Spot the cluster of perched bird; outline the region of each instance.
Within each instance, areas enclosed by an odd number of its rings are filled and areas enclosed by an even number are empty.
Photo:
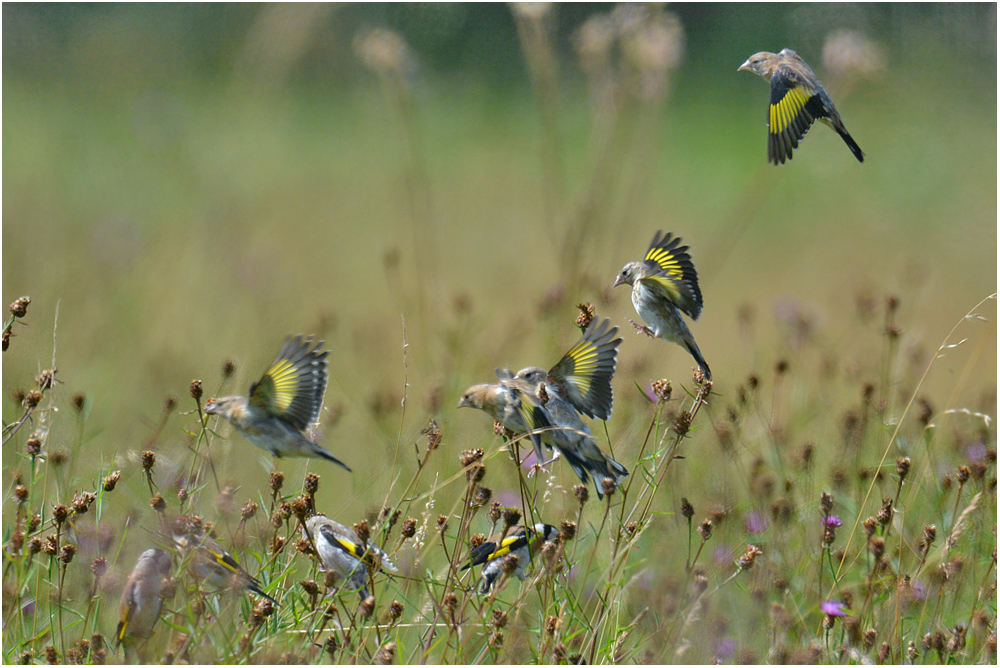
[[[532,444],[538,468],[564,458],[585,485],[592,476],[599,499],[613,490],[630,472],[602,451],[581,416],[608,421],[613,411],[612,381],[622,340],[608,318],[589,322],[579,341],[549,370],[532,365],[512,374],[508,369],[496,369],[497,382],[474,385],[464,392],[457,406],[480,409],[513,434],[526,434]],[[276,457],[319,457],[352,470],[306,433],[319,419],[328,378],[327,353],[312,337],[289,337],[264,375],[250,387],[248,395],[210,398],[204,412],[227,419],[243,437]],[[631,323],[641,333],[673,342],[687,350],[697,362],[703,383],[711,383],[711,372],[682,315],[696,321],[704,307],[697,274],[687,248],[678,238],[658,231],[642,260],[626,263],[613,285],[630,284],[633,307],[645,324]],[[771,82],[768,159],[775,164],[786,162],[815,119],[829,124],[844,140],[860,162],[865,155],[847,131],[831,99],[807,64],[793,51],[786,49],[777,54],[763,52],[752,55],[739,69],[754,72]],[[357,532],[318,513],[303,522],[300,529],[324,568],[365,599],[370,578],[379,571],[397,571],[388,555]],[[175,519],[164,537],[184,566],[217,589],[239,587],[277,603],[206,530],[198,519],[182,516]],[[143,551],[124,588],[116,640],[127,648],[149,637],[162,609],[165,585],[172,566],[172,555],[160,547]],[[488,592],[504,571],[523,579],[538,544],[555,538],[558,530],[540,521],[531,526],[519,525],[472,548],[465,568],[483,564],[480,591]],[[547,460],[542,446],[556,453]]]

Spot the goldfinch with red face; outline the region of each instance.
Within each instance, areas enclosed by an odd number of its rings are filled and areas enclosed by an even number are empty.
[[[737,70],[755,73],[770,82],[771,94],[768,118],[768,161],[776,165],[781,164],[793,157],[793,152],[815,120],[821,121],[838,133],[860,163],[864,161],[864,153],[848,132],[832,100],[817,77],[806,62],[795,51],[786,48],[778,53],[760,52],[749,57]]]
[[[711,380],[710,369],[681,314],[683,312],[696,321],[700,315],[703,305],[697,274],[686,245],[682,247],[680,238],[661,231],[656,233],[644,260],[626,263],[618,275],[612,287],[624,284],[632,285],[631,299],[635,309],[647,326],[632,323],[637,330],[650,336],[673,342],[687,349],[702,370],[706,379]]]
[[[259,381],[250,386],[249,397],[235,396],[217,397],[209,400],[205,407],[205,413],[219,415],[227,419],[240,434],[253,444],[269,452],[275,457],[320,457],[351,471],[349,467],[303,433],[318,422],[328,379],[327,351],[320,352],[322,341],[313,345],[313,339],[297,336],[287,338],[277,357]]]

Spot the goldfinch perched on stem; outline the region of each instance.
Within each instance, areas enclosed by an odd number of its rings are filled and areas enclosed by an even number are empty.
[[[539,522],[529,529],[522,526],[511,527],[507,532],[506,537],[499,535],[492,537],[486,542],[472,549],[469,557],[470,561],[461,570],[467,570],[472,566],[484,564],[479,591],[484,594],[489,592],[498,578],[505,572],[524,580],[527,568],[530,563],[534,553],[538,551],[542,543],[554,539],[558,533],[557,527]],[[517,563],[512,563],[509,558]]]
[[[220,544],[205,532],[199,519],[180,515],[173,523],[171,536],[192,573],[214,587],[221,589],[239,588],[246,589],[277,604],[275,600],[261,589],[260,582],[245,571],[231,554],[225,551]]]
[[[632,323],[636,329],[650,336],[673,342],[687,349],[701,368],[707,380],[711,380],[711,372],[681,314],[682,311],[696,321],[700,315],[703,304],[696,271],[686,246],[680,246],[681,239],[659,230],[655,236],[643,261],[629,262],[622,268],[613,285],[628,284],[632,286],[632,303],[639,316],[646,322],[647,326]]]
[[[253,444],[269,452],[275,457],[321,457],[351,471],[349,467],[303,433],[318,421],[328,380],[327,351],[320,352],[322,341],[313,345],[313,337],[287,337],[277,357],[261,378],[250,387],[249,397],[231,396],[211,398],[205,406],[205,413],[220,415],[229,421],[237,431]]]
[[[840,135],[860,163],[864,161],[864,153],[848,132],[832,100],[817,77],[808,65],[795,51],[786,48],[778,53],[760,52],[751,56],[737,69],[757,74],[770,82],[771,92],[768,120],[768,161],[776,165],[792,159],[794,150],[815,120],[822,121]]]
[[[147,550],[140,555],[136,565],[128,577],[121,598],[120,619],[115,636],[117,646],[125,645],[127,655],[137,645],[149,638],[159,618],[163,603],[163,592],[165,581],[170,575],[171,559],[165,550],[155,548]]]
[[[367,587],[369,577],[380,570],[396,572],[397,568],[383,550],[371,543],[362,541],[356,531],[319,514],[309,518],[306,522],[305,527],[325,568],[336,572],[350,590],[358,590],[360,598],[365,601],[369,595]]]

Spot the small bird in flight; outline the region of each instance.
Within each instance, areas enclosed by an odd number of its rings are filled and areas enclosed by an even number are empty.
[[[817,77],[807,63],[793,50],[786,48],[777,54],[766,52],[759,52],[749,57],[737,70],[755,73],[771,83],[771,94],[768,119],[768,161],[776,165],[793,158],[793,152],[815,120],[822,121],[839,134],[860,163],[864,161],[864,153],[848,132],[832,100]]]

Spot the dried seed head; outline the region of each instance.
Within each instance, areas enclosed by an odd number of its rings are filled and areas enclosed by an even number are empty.
[[[33,408],[37,406],[40,402],[42,398],[42,393],[36,389],[32,389],[25,395],[24,404],[29,408]]]
[[[394,622],[398,620],[403,613],[404,609],[404,605],[397,600],[393,600],[389,608],[389,616],[390,620]]]
[[[45,650],[46,659],[46,663],[50,665],[55,665],[59,663],[58,654],[54,646],[50,644],[46,646]]]
[[[189,497],[189,493],[186,487],[181,487],[177,493],[177,498],[180,503],[183,504],[187,501]]]
[[[269,486],[273,493],[276,494],[282,489],[284,481],[284,474],[279,471],[272,471],[269,476]]]
[[[589,303],[579,303],[576,305],[580,312],[576,318],[575,323],[581,330],[585,330],[590,325],[594,318],[595,312],[595,308],[593,304]]]
[[[27,524],[27,529],[26,533],[30,534],[35,532],[41,524],[41,519],[40,515],[36,512],[31,515],[28,519]]]
[[[748,570],[753,567],[756,558],[763,555],[763,551],[751,544],[747,544],[747,551],[738,559],[737,563],[742,570]]]
[[[41,451],[41,443],[40,439],[33,435],[26,440],[26,452],[29,456],[34,457],[38,456]]]
[[[51,388],[54,381],[54,370],[43,370],[35,378],[37,387],[41,392]]]
[[[283,520],[287,520],[293,515],[292,503],[284,502],[279,505],[278,513]]]
[[[236,369],[236,362],[228,358],[223,364],[222,371],[222,375],[225,380],[232,376]]]
[[[359,614],[364,618],[369,618],[372,614],[375,608],[376,601],[374,596],[369,596],[359,603]]]
[[[164,401],[164,412],[168,414],[172,412],[176,407],[176,398],[172,396],[168,396]]]
[[[959,466],[956,477],[960,485],[964,485],[968,480],[971,474],[969,467],[965,466]]]
[[[428,427],[421,431],[422,434],[427,436],[427,450],[430,452],[438,448],[442,439],[442,434],[440,429],[435,420],[431,417]]]
[[[53,507],[53,518],[57,525],[61,525],[67,518],[69,514],[69,509],[65,506],[61,504],[58,504]]]
[[[546,618],[545,627],[545,633],[550,636],[553,636],[558,629],[560,625],[560,621],[558,617],[551,615]]]
[[[375,660],[377,664],[384,665],[389,665],[393,663],[397,647],[397,643],[393,641],[390,641],[380,648],[376,654]]]
[[[870,550],[876,558],[880,558],[884,554],[885,548],[885,541],[882,537],[874,536],[869,541]]]
[[[163,512],[166,507],[166,502],[163,496],[159,494],[155,494],[150,500],[150,505],[155,511],[159,512]]]
[[[148,474],[151,468],[154,466],[156,458],[155,454],[151,451],[144,451],[141,456],[141,463],[142,467]]]
[[[869,538],[875,534],[878,524],[874,517],[870,516],[863,521],[863,527],[867,537]]]
[[[311,508],[311,504],[308,498],[303,495],[299,495],[291,502],[291,511],[300,521],[304,522],[309,513]]]
[[[666,379],[661,379],[653,382],[651,386],[652,391],[657,400],[657,403],[665,403],[671,399],[672,391],[672,385],[670,381]]]
[[[14,489],[14,496],[17,504],[22,505],[28,500],[29,494],[27,487],[22,484],[17,484]]]
[[[448,592],[443,596],[442,601],[442,606],[448,611],[453,613],[457,606],[458,602],[457,596],[452,592]]]
[[[694,516],[695,510],[686,497],[682,497],[681,502],[681,512],[682,516],[689,520]]]
[[[358,537],[359,541],[363,544],[367,544],[370,537],[370,529],[367,520],[361,520],[354,525],[354,530]]]
[[[10,304],[10,313],[16,317],[22,318],[26,315],[28,306],[31,302],[30,297],[26,296],[22,296]]]
[[[88,511],[91,504],[95,501],[96,497],[94,494],[88,491],[84,491],[74,496],[74,498],[71,505],[75,514],[80,515],[84,514]]]
[[[589,500],[589,488],[585,485],[579,484],[573,487],[574,495],[579,503],[581,507]]]
[[[105,640],[103,635],[99,633],[94,633],[91,638],[90,643],[92,653],[102,651],[105,647]]]
[[[634,537],[637,530],[637,524],[634,522],[630,522],[625,525],[624,530],[627,536],[630,538]]]
[[[476,533],[471,537],[470,542],[470,548],[473,549],[485,543],[487,537],[482,533]]]
[[[114,490],[121,477],[121,471],[119,470],[114,471],[103,479],[103,488],[105,492],[110,492]]]
[[[472,504],[472,506],[478,508],[484,506],[489,503],[492,497],[492,490],[481,486],[477,488]]]
[[[562,643],[557,643],[553,648],[553,663],[558,664],[564,663],[567,658],[567,651],[565,645]]]
[[[401,534],[404,539],[412,538],[416,532],[417,522],[416,518],[408,517],[403,521],[401,528]]]
[[[449,528],[448,519],[447,515],[439,515],[438,519],[436,524],[438,532],[443,534]]]
[[[918,401],[919,406],[918,413],[918,418],[923,426],[926,427],[930,424],[933,413],[933,409],[927,398],[921,397]]]
[[[602,478],[601,484],[603,495],[607,498],[609,503],[612,496],[615,492],[617,488],[617,483],[613,479],[609,478]]]
[[[821,493],[820,507],[821,513],[825,515],[830,513],[834,505],[834,501],[832,496],[824,492],[825,493]]]
[[[29,554],[36,554],[42,550],[43,546],[41,538],[36,536],[31,538],[28,542],[28,548]]]
[[[862,638],[862,645],[866,651],[870,651],[874,645],[877,639],[877,635],[875,629],[868,629],[863,632]]]
[[[245,522],[251,519],[255,516],[258,509],[258,504],[255,502],[247,500],[243,505],[241,509],[241,520]]]
[[[892,506],[893,502],[891,498],[884,498],[882,506],[875,517],[879,525],[884,526],[890,523],[893,516],[893,508]]]
[[[522,515],[520,510],[516,508],[503,508],[503,516],[505,527],[504,534],[509,527],[514,526],[520,522]]]
[[[72,562],[77,549],[75,545],[70,544],[66,544],[62,546],[59,556],[59,560],[64,564],[68,564]]]
[[[517,555],[510,553],[501,558],[500,569],[504,574],[509,574],[515,571],[518,567],[520,561]]]
[[[689,431],[692,420],[691,414],[686,411],[682,411],[674,417],[672,428],[679,436],[685,436]]]
[[[326,570],[324,577],[324,585],[328,590],[332,590],[336,587],[339,577],[336,571],[332,570]]]
[[[319,475],[312,473],[308,473],[305,478],[303,485],[304,492],[310,496],[314,496],[318,489],[319,479]]]
[[[700,524],[698,528],[698,532],[701,536],[703,542],[707,541],[712,535],[712,530],[713,526],[711,520],[707,519]]]
[[[492,522],[494,523],[498,522],[501,517],[503,513],[503,508],[499,502],[493,502],[490,507],[488,515]]]
[[[706,591],[709,583],[708,578],[703,574],[699,573],[694,575],[693,584],[694,589],[697,594],[701,594]]]
[[[189,389],[190,396],[197,401],[200,401],[203,395],[202,380],[196,379],[191,381]]]
[[[776,375],[780,376],[788,372],[789,368],[789,364],[787,360],[781,359],[776,363],[775,367],[775,371]]]
[[[306,555],[310,555],[314,553],[313,548],[309,541],[305,538],[299,538],[296,542],[296,551]],[[332,570],[327,572],[328,575],[335,573]]]
[[[897,460],[896,467],[896,471],[900,478],[902,480],[906,478],[911,468],[911,459],[908,457],[902,457]]]
[[[508,612],[498,609],[494,609],[491,622],[494,627],[498,629],[504,628],[507,624],[508,618]]]
[[[567,521],[562,521],[560,526],[559,535],[559,540],[564,543],[574,539],[577,532],[577,526],[575,522]]]
[[[319,592],[319,587],[315,580],[304,580],[299,582],[305,592],[312,598],[318,596]]]
[[[918,655],[918,651],[915,643],[913,640],[909,640],[907,647],[907,657],[911,662],[916,659]]]

